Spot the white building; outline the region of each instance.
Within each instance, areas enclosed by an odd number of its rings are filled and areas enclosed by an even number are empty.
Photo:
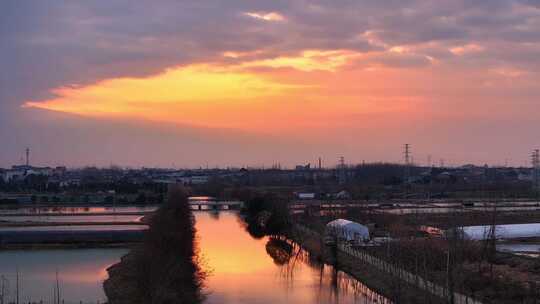
[[[330,222],[326,225],[326,229],[325,233],[327,237],[336,237],[340,240],[350,242],[355,242],[366,241],[370,239],[369,229],[368,227],[355,222],[343,219],[337,219]]]
[[[204,184],[208,183],[209,179],[209,176],[192,176],[191,179],[191,184],[195,185],[200,184]]]
[[[495,228],[495,238],[498,239],[526,238],[533,237],[540,237],[540,223],[533,223],[529,224],[518,224],[496,225]],[[487,225],[483,226],[469,226],[461,228],[463,232],[465,238],[473,240],[484,240],[490,236],[491,232],[491,226]]]
[[[16,165],[9,169],[4,171],[1,175],[2,179],[6,182],[21,179],[25,179],[27,176],[32,175],[50,176],[54,173],[54,169],[47,167],[35,167],[24,165]]]
[[[7,170],[2,173],[2,179],[5,181],[3,182],[8,182],[10,181],[24,178],[26,175],[26,171],[22,169],[9,169],[11,170]]]
[[[300,199],[315,199],[316,195],[315,193],[299,192],[300,193],[295,193],[297,198]]]

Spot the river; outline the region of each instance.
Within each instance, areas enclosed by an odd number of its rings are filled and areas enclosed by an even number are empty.
[[[195,212],[198,245],[203,261],[203,268],[210,270],[204,291],[207,295],[206,304],[252,304],[289,303],[304,304],[323,303],[327,304],[378,303],[385,303],[385,299],[375,293],[345,273],[333,270],[331,266],[325,266],[310,261],[307,254],[298,248],[266,237],[258,239],[254,238],[247,233],[237,213],[232,211],[218,212]],[[17,267],[19,271],[21,302],[38,301],[42,300],[46,303],[52,303],[53,288],[56,282],[56,270],[58,273],[61,295],[67,304],[104,302],[102,283],[107,276],[106,268],[115,263],[126,253],[128,249],[58,249],[56,250],[18,250],[0,251],[0,275],[6,276],[9,281],[10,292],[7,299],[14,299]],[[284,251],[271,244],[286,244]]]
[[[310,263],[305,254],[301,254],[297,257],[297,250],[293,249],[293,256],[288,263],[278,263],[267,252],[268,238],[255,239],[246,232],[236,213],[232,212],[211,213],[207,212],[197,212],[196,217],[196,225],[200,249],[207,267],[212,271],[206,283],[208,295],[207,303],[212,304],[255,303],[259,304],[282,303],[310,304],[317,303],[334,304],[365,303],[381,303],[382,298],[378,296],[354,279],[342,272],[334,272],[332,267]],[[377,302],[371,300],[377,298]]]

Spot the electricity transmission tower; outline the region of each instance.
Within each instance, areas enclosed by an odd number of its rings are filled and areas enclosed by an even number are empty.
[[[405,166],[404,183],[405,189],[404,194],[406,199],[408,195],[408,189],[410,180],[410,176],[411,156],[411,148],[410,144],[405,144],[404,147],[404,156]]]
[[[411,148],[410,144],[405,144],[404,147],[404,151],[405,169],[405,182],[408,183],[410,178],[410,172],[411,158]]]

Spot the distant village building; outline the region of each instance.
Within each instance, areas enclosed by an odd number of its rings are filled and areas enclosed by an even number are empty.
[[[327,239],[333,237],[339,240],[349,242],[359,242],[368,241],[370,238],[369,228],[367,226],[351,221],[343,219],[336,219],[336,220],[329,222],[326,226],[325,234]]]
[[[310,170],[311,168],[311,164],[309,163],[305,165],[296,165],[295,170],[300,171],[306,170]]]
[[[196,185],[200,184],[204,184],[208,183],[209,179],[209,176],[203,175],[205,176],[192,176],[191,179],[191,184]]]
[[[444,235],[444,230],[441,229],[437,227],[423,225],[419,227],[420,231],[427,233],[429,235],[433,236],[440,237]]]
[[[343,190],[338,192],[334,194],[333,193],[333,198],[338,199],[350,199],[352,198],[351,194],[347,191],[345,190]]]
[[[9,170],[5,170],[2,174],[2,178],[4,182],[8,182],[21,179],[21,180],[24,179],[26,171],[21,169],[7,169]]]
[[[516,224],[496,225],[493,232],[492,227],[488,225],[478,226],[470,226],[458,228],[462,231],[465,238],[473,240],[485,240],[491,237],[498,239],[532,238],[540,236],[540,223],[532,223],[528,224]],[[445,233],[448,233],[452,230],[450,230]],[[492,236],[492,231],[494,234]]]
[[[316,193],[310,192],[296,192],[295,194],[296,198],[301,199],[315,199],[316,197]]]

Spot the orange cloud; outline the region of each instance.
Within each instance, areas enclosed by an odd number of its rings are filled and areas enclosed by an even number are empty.
[[[26,102],[24,106],[94,117],[129,118],[216,128],[232,128],[252,132],[277,133],[287,132],[304,136],[310,128],[328,129],[368,124],[365,120],[358,121],[358,116],[373,113],[400,113],[411,110],[410,104],[419,102],[414,96],[400,96],[400,92],[379,94],[372,90],[382,90],[392,83],[406,83],[405,79],[400,79],[401,73],[392,76],[397,81],[385,82],[392,74],[387,69],[376,72],[363,69],[350,70],[346,68],[350,62],[364,55],[349,50],[307,50],[295,56],[287,56],[242,62],[232,65],[206,64],[195,64],[169,69],[160,74],[141,78],[114,78],[85,86],[61,87],[51,91],[56,97],[47,100]],[[226,54],[241,57],[242,54]]]
[[[282,84],[257,75],[229,68],[225,68],[206,65],[192,65],[188,66],[170,69],[161,74],[144,78],[119,78],[106,80],[92,85],[81,87],[61,87],[52,91],[57,97],[49,100],[25,102],[25,107],[33,107],[88,116],[109,117],[133,117],[159,121],[168,121],[209,126],[224,127],[227,114],[237,116],[234,112],[239,111],[244,107],[255,107],[273,98],[284,96],[287,92],[295,90],[298,86]]]

